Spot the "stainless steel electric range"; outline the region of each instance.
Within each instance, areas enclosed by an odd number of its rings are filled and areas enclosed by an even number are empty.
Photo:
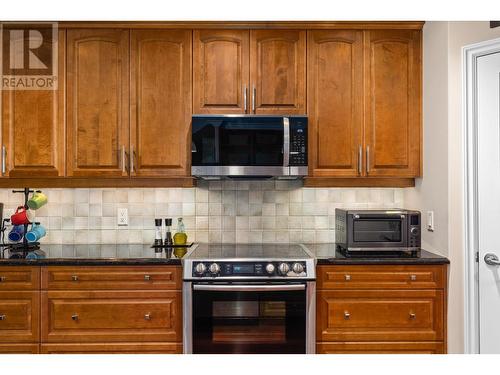
[[[183,291],[184,335],[184,353],[315,353],[315,261],[313,256],[304,246],[297,244],[200,244],[192,249],[184,258]]]

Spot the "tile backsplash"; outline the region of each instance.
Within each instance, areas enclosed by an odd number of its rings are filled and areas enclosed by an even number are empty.
[[[189,241],[234,243],[289,242],[334,242],[334,208],[388,208],[403,207],[403,190],[394,188],[304,188],[301,181],[201,181],[195,188],[43,189],[49,200],[48,204],[36,211],[36,220],[47,228],[47,236],[40,242],[55,244],[79,244],[152,243],[154,238],[154,218],[172,217],[175,231],[178,217],[183,217]],[[22,201],[22,194],[12,194],[11,189],[0,189],[0,202],[4,203],[4,217],[9,217]],[[129,226],[117,226],[117,208],[128,208]]]

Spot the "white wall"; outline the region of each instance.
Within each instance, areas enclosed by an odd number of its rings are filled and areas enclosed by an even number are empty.
[[[424,246],[449,257],[450,261],[448,313],[448,352],[453,353],[464,353],[464,245],[463,241],[464,229],[463,184],[464,179],[463,166],[463,130],[462,115],[463,111],[462,94],[462,47],[471,44],[500,37],[500,28],[490,30],[488,22],[427,22],[424,27],[424,165],[423,178],[417,181],[415,189],[406,189],[405,194],[405,205],[422,211],[435,210],[435,233],[424,231],[423,236]]]

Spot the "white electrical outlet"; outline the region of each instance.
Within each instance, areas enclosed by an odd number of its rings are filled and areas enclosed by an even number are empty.
[[[432,211],[427,211],[427,230],[431,232],[435,231],[434,230],[434,212]]]
[[[128,209],[126,208],[118,208],[117,211],[117,225],[120,226],[128,226]]]

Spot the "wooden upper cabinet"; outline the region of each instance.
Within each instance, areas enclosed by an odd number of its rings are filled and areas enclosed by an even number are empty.
[[[316,30],[308,32],[308,81],[309,149],[309,175],[317,177],[355,177],[363,173],[362,135],[363,119],[363,32],[354,30]]]
[[[223,113],[230,114],[234,113],[239,114],[247,113],[249,109],[249,30],[194,30],[193,38],[193,113],[199,114]]]
[[[131,139],[132,165],[131,172],[132,176],[146,177],[151,176],[190,176],[191,137],[190,130],[192,107],[191,71],[192,59],[192,30],[133,30],[131,34]]]
[[[409,30],[371,30],[365,32],[365,112],[366,120],[365,127],[367,167],[367,176],[412,177],[420,175],[421,141],[421,32]]]
[[[81,176],[114,177],[127,175],[124,155],[129,143],[129,34],[129,30],[113,29],[72,29],[67,31],[67,172],[68,176]]]
[[[59,34],[58,59],[58,83],[57,90],[23,90],[1,91],[2,101],[1,105],[2,109],[1,117],[2,127],[2,146],[4,147],[5,171],[2,175],[7,177],[25,177],[38,176],[43,177],[64,175],[64,127],[65,53],[65,31],[60,30]]]
[[[252,112],[259,114],[304,114],[306,110],[306,30],[250,30],[250,58],[251,106]]]

